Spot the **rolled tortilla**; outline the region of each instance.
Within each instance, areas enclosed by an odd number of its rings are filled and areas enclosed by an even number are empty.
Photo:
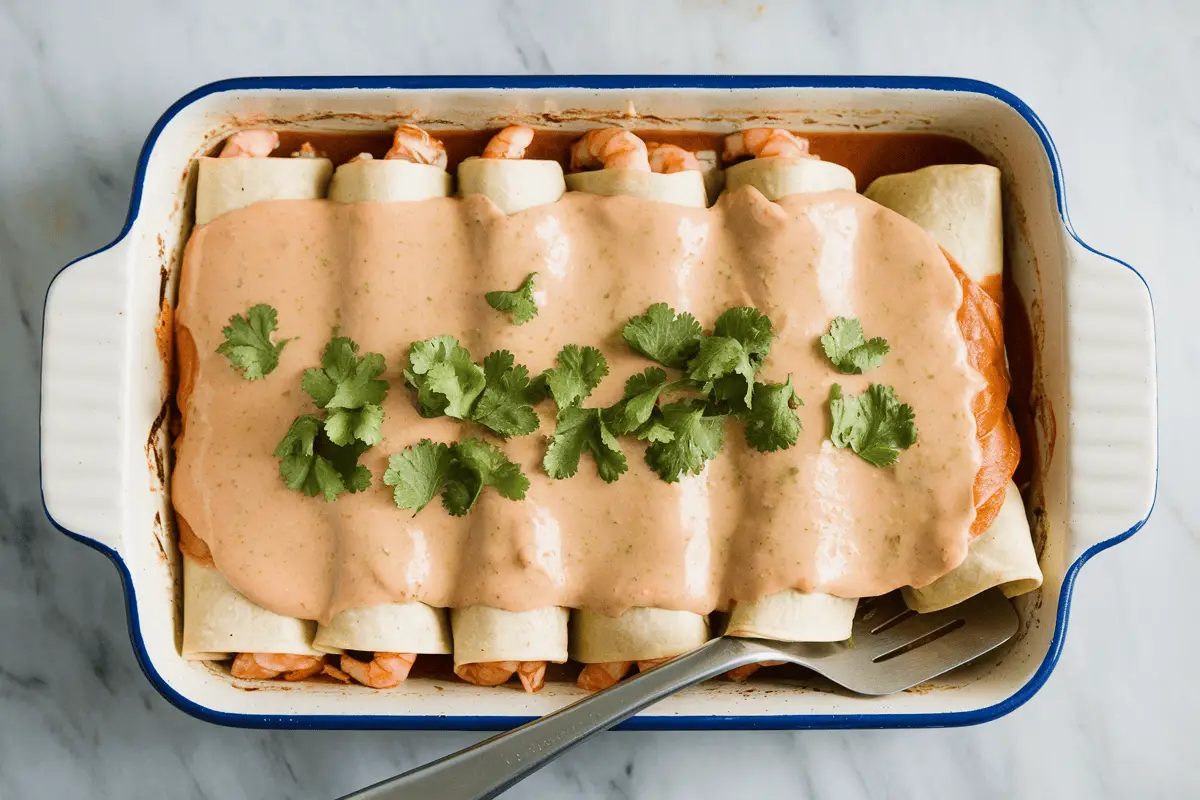
[[[387,604],[346,610],[335,616],[328,625],[318,626],[312,647],[324,653],[339,654],[346,650],[374,652],[421,654],[448,654],[452,652],[450,629],[445,610],[432,607],[423,603]]]
[[[794,642],[834,642],[849,639],[858,600],[817,593],[806,593],[788,589],[750,603],[734,603],[724,635],[747,638],[758,638]]]
[[[585,664],[633,661],[647,661],[673,657],[698,647],[709,639],[709,624],[706,616],[684,611],[637,607],[631,609],[616,617],[610,617],[589,610],[578,610],[572,613],[571,658]]]
[[[512,612],[480,605],[451,610],[451,621],[455,670],[466,664],[506,661],[540,661],[563,663],[568,659],[568,610],[560,607],[547,607],[524,612]]]
[[[252,602],[231,586],[217,569],[202,565],[185,556],[183,560],[184,604],[184,624],[181,655],[188,660],[225,660],[239,653],[263,653],[320,656],[324,654],[312,646],[317,623],[274,614]]]
[[[329,199],[344,203],[369,201],[386,202],[415,201],[450,196],[452,185],[450,175],[442,167],[396,159],[367,159],[363,158],[342,164],[334,173],[329,189]]]
[[[457,173],[459,194],[464,197],[475,194],[487,196],[504,214],[514,214],[533,207],[550,204],[560,199],[566,190],[562,166],[556,161],[530,159],[506,159],[473,157],[460,162]]]
[[[567,189],[605,196],[629,196],[692,207],[707,208],[707,198],[704,177],[700,171],[692,170],[667,174],[661,174],[626,168],[606,168],[593,171],[573,173],[566,176]]]
[[[874,180],[864,193],[866,197],[901,214],[927,230],[958,263],[966,274],[978,283],[1003,273],[1003,233],[1000,171],[988,164],[968,165],[937,165],[906,173],[884,176]]]
[[[1039,588],[1043,580],[1021,496],[1014,483],[1009,481],[999,514],[990,528],[971,542],[966,559],[956,568],[927,586],[917,589],[907,587],[902,590],[907,605],[915,611],[925,613],[944,609],[964,601],[990,588],[999,587],[1007,597],[1012,598]]]
[[[746,185],[754,186],[771,202],[789,195],[840,190],[856,191],[856,181],[852,172],[844,166],[814,158],[796,158],[774,157],[770,158],[756,158],[738,163],[726,168],[724,178],[725,190],[733,190]]]
[[[725,635],[799,642],[818,642],[841,641],[849,638],[858,600],[824,594],[785,590],[753,602],[734,603]],[[731,190],[748,185],[758,189],[767,200],[775,201],[788,195],[839,190],[856,191],[856,183],[853,173],[843,166],[813,158],[766,157],[739,162],[725,169],[725,188]]]
[[[258,201],[293,199],[312,199],[324,197],[333,171],[332,162],[326,158],[225,158],[203,157],[199,158],[195,215],[196,224],[204,224],[227,212],[246,207]]]
[[[725,180],[724,171],[721,167],[719,154],[714,150],[696,151],[695,155],[701,166],[700,171],[704,180],[709,205],[715,202],[722,190]]]

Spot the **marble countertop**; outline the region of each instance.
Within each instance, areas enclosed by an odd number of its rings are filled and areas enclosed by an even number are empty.
[[[333,797],[471,743],[479,733],[258,732],[224,729],[194,720],[166,703],[142,676],[131,650],[118,574],[103,556],[58,534],[44,518],[38,488],[37,402],[42,301],[48,281],[63,264],[112,240],[124,221],[138,149],[157,116],[181,94],[212,79],[252,74],[675,72],[957,74],[992,81],[1018,94],[1042,116],[1062,153],[1074,225],[1087,242],[1138,266],[1154,292],[1157,313],[1161,428],[1161,479],[1156,512],[1141,534],[1090,563],[1078,581],[1066,649],[1054,676],[1028,704],[993,724],[958,730],[606,734],[513,790],[507,797],[662,798],[777,796],[817,798],[950,797],[1184,797],[1200,792],[1200,762],[1192,756],[1200,723],[1196,630],[1200,601],[1187,587],[1200,576],[1200,494],[1194,491],[1193,438],[1200,429],[1190,392],[1200,391],[1200,338],[1188,327],[1200,286],[1197,268],[1200,129],[1200,5],[1181,2],[967,3],[951,0],[901,3],[767,2],[464,3],[443,5],[373,2],[353,5],[270,2],[225,7],[127,0],[74,4],[0,0],[0,70],[6,90],[0,124],[0,480],[0,797]]]

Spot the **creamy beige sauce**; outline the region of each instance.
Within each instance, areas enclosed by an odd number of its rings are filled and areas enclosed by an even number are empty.
[[[981,462],[971,402],[983,383],[968,363],[956,317],[963,291],[936,243],[916,225],[852,192],[794,196],[773,204],[747,186],[706,211],[641,200],[570,193],[555,204],[505,217],[484,197],[387,204],[274,200],[229,213],[194,231],[185,259],[177,319],[197,346],[173,482],[173,502],[233,585],[269,610],[322,621],[347,608],[415,599],[446,608],[485,604],[516,611],[558,604],[614,614],[635,605],[706,612],[790,587],[856,598],[929,583],[962,561],[975,512],[972,487]],[[436,500],[415,517],[396,508],[382,477],[389,454],[426,437],[447,442],[484,432],[470,423],[419,417],[401,374],[411,342],[442,334],[455,335],[477,359],[506,347],[536,375],[566,343],[600,346],[611,372],[586,405],[606,405],[620,398],[626,377],[652,364],[623,345],[620,326],[656,301],[694,313],[707,329],[728,306],[753,305],[769,315],[778,335],[759,379],[795,382],[804,429],[795,448],[767,455],[747,448],[739,422],[728,423],[724,450],[702,475],[668,485],[649,470],[635,439],[622,439],[631,469],[614,484],[604,484],[586,454],[576,477],[555,482],[540,466],[553,425],[551,403],[542,404],[540,431],[501,444],[533,482],[525,502],[512,502],[487,489],[467,518],[451,518]],[[296,415],[314,410],[300,386],[302,370],[318,364],[333,325],[388,361],[383,443],[363,455],[375,478],[371,490],[329,503],[285,489],[272,451]],[[889,384],[914,408],[920,439],[886,470],[829,445],[828,391],[835,381],[856,394],[873,382]],[[246,382],[216,350],[229,316],[265,302],[279,309],[279,337],[296,337],[266,380]],[[859,317],[868,336],[884,336],[893,348],[881,367],[864,376],[838,375],[819,351],[818,338],[836,315]],[[484,291],[515,288],[529,271],[537,271],[538,317],[519,328],[485,304]]]

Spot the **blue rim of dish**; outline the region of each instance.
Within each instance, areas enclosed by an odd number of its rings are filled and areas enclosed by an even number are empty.
[[[999,100],[1017,111],[1040,137],[1052,170],[1059,214],[1069,235],[1083,248],[1129,268],[1149,288],[1141,274],[1129,264],[1092,248],[1080,239],[1069,220],[1060,160],[1046,126],[1024,102],[1008,91],[987,82],[951,77],[858,76],[718,76],[601,75],[597,76],[430,76],[254,77],[223,80],[200,87],[175,102],[156,122],[139,154],[128,216],[115,241],[66,265],[58,274],[72,265],[110,249],[124,239],[136,221],[149,156],[165,126],[185,107],[210,94],[243,90],[428,89],[550,89],[577,88],[601,90],[664,88],[728,89],[823,88],[954,91],[981,94]],[[1091,546],[1067,569],[1060,592],[1054,635],[1040,667],[1022,687],[1000,703],[970,711],[908,714],[836,714],[748,716],[636,716],[620,724],[614,730],[772,730],[945,727],[973,725],[1000,718],[1021,706],[1042,688],[1056,665],[1064,645],[1074,583],[1083,565],[1098,553],[1132,537],[1148,520],[1157,498],[1158,466],[1156,453],[1154,497],[1145,517],[1126,531]],[[259,715],[222,712],[197,703],[176,691],[156,670],[145,647],[140,628],[136,595],[130,571],[116,550],[62,527],[50,514],[43,495],[43,509],[56,529],[108,556],[120,571],[125,593],[131,639],[142,670],[153,685],[170,703],[201,720],[232,727],[271,729],[440,730],[494,731],[514,728],[535,718],[522,716],[364,715]]]

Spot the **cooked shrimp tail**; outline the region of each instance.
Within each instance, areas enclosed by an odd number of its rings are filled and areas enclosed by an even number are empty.
[[[376,652],[370,662],[361,661],[349,655],[343,654],[340,663],[341,671],[359,683],[377,689],[391,688],[397,686],[406,679],[416,659],[416,654],[406,653],[392,653]]]
[[[650,170],[646,143],[631,132],[618,128],[592,129],[572,145],[570,166],[573,171],[600,168],[623,168],[646,172]]]
[[[668,174],[693,170],[698,172],[701,168],[700,163],[694,153],[676,145],[653,142],[647,142],[647,147],[650,170],[655,173]]]
[[[786,130],[766,128],[748,128],[726,136],[722,160],[728,164],[746,157],[757,158],[783,157],[788,158],[815,158],[810,154],[808,140],[797,136]]]
[[[419,127],[408,125],[401,125],[395,131],[392,148],[387,152],[384,159],[402,160],[414,163],[431,165],[445,169],[448,163],[445,147],[441,141],[432,137],[429,133]]]
[[[498,686],[507,683],[514,674],[518,675],[522,685],[527,692],[533,693],[539,691],[544,684],[546,661],[498,661],[496,662],[480,662],[458,665],[455,669],[455,673],[459,678],[478,686]]]
[[[223,158],[245,157],[254,158],[266,158],[280,145],[279,133],[271,130],[260,129],[243,131],[234,134],[226,140],[220,152],[218,157]]]
[[[577,680],[577,686],[588,691],[598,691],[608,688],[618,682],[628,674],[635,665],[634,661],[618,661],[587,664],[581,672]]]
[[[482,158],[497,159],[520,159],[524,157],[526,150],[533,140],[534,136],[534,130],[528,126],[520,125],[513,125],[505,128],[490,139],[482,154]]]
[[[316,656],[264,653],[238,653],[231,667],[231,673],[235,678],[263,680],[270,680],[283,676],[285,680],[293,681],[308,678],[320,672],[323,665],[323,658]]]

